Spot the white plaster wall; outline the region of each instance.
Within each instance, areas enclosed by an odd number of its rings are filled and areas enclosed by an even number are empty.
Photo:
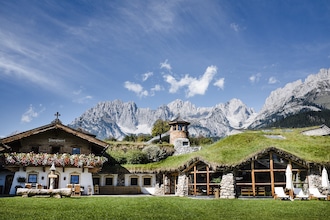
[[[89,185],[92,189],[92,193],[93,193],[93,189],[92,174],[88,172],[88,168],[83,169],[81,168],[65,168],[63,173],[63,168],[61,167],[56,167],[56,171],[55,172],[59,177],[58,184],[60,189],[61,188],[65,188],[68,186],[66,185],[70,183],[70,175],[73,174],[78,175],[81,177],[79,179],[80,185],[84,187],[84,191],[81,193],[86,194],[87,194],[88,190]],[[22,167],[16,172],[14,176],[13,181],[10,192],[13,196],[16,192],[15,186],[19,185],[23,187],[25,187],[25,183],[18,183],[17,181],[17,177],[25,177],[27,182],[28,180],[28,174],[31,172],[37,173],[37,183],[48,187],[49,181],[48,175],[50,174],[50,166],[45,168],[43,171],[43,167],[26,167],[26,171],[24,171]]]
[[[141,188],[141,192],[144,194],[153,194],[155,193],[156,175],[154,174],[125,174],[125,186],[130,186],[130,178],[133,177],[137,177],[138,179],[138,186],[142,187]],[[151,186],[144,186],[143,183],[143,178],[146,177],[150,177],[151,179]]]

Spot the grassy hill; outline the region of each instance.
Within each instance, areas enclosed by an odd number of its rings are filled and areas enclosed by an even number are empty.
[[[202,160],[213,166],[235,166],[248,159],[265,149],[270,147],[274,147],[294,155],[308,162],[312,162],[328,164],[330,163],[330,136],[326,136],[314,137],[302,135],[301,132],[308,129],[304,128],[300,128],[298,129],[271,129],[255,131],[246,131],[240,134],[229,136],[211,145],[205,147],[200,151],[189,154],[169,157],[166,159],[156,163],[129,165],[123,165],[126,169],[139,171],[164,170],[175,170],[182,166],[184,166],[193,160]]]

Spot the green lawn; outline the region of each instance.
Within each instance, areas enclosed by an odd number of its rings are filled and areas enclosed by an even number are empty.
[[[57,199],[53,198],[26,198],[16,197],[0,198],[0,219],[95,219],[198,219],[253,219],[257,220],[266,219],[329,219],[330,213],[330,201],[319,201],[315,200],[309,201],[284,201],[268,199],[252,199],[246,200],[236,199],[232,200],[212,199],[197,199],[182,197],[159,197],[147,196],[145,197],[82,197]]]

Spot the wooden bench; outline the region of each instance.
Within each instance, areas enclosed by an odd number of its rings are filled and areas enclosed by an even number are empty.
[[[249,187],[243,187],[245,188],[241,188],[241,196],[253,196],[253,189]]]
[[[257,193],[255,194],[259,195],[266,196],[266,192],[265,187],[257,187]]]

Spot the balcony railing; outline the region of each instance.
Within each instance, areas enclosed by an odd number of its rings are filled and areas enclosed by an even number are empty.
[[[84,167],[88,166],[93,167],[102,167],[103,163],[107,161],[107,158],[93,155],[95,154],[84,155],[86,154],[72,154],[74,155],[63,153],[65,154],[58,154],[36,153],[4,153],[5,160],[5,164],[15,166],[24,166],[22,167],[31,166],[50,166],[54,163],[57,167]]]

